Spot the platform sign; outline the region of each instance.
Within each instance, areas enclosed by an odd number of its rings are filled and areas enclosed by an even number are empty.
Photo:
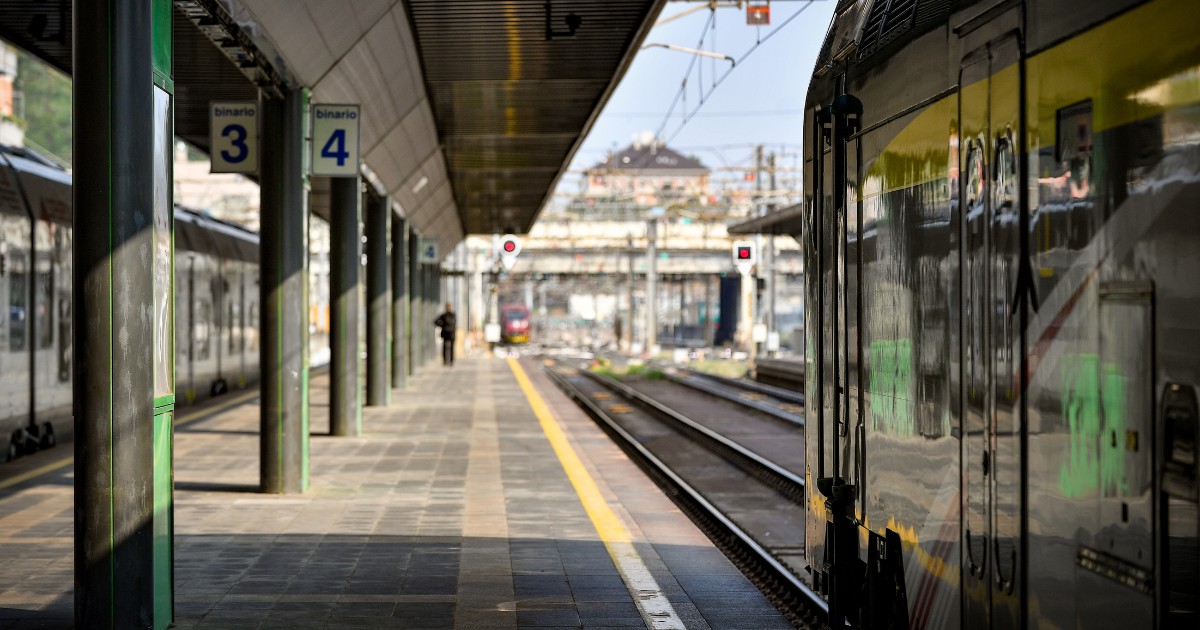
[[[339,105],[320,104],[312,106],[312,176],[353,177],[359,173],[359,146],[360,110],[358,105]]]
[[[758,5],[748,5],[746,8],[746,24],[756,26],[770,26],[770,8],[769,4],[760,4]]]
[[[259,106],[257,101],[215,101],[210,103],[210,134],[211,172],[216,173],[255,173],[258,169],[258,152]]]
[[[435,264],[439,261],[438,252],[438,244],[437,239],[421,237],[419,243],[419,262],[426,264]]]

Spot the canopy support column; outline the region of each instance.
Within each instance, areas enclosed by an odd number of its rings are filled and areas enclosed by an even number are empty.
[[[367,348],[366,405],[385,406],[389,403],[390,394],[388,350],[389,314],[391,299],[391,289],[389,283],[389,272],[390,264],[388,251],[390,207],[390,198],[385,195],[368,204],[366,209],[367,287]]]
[[[337,436],[358,436],[361,432],[361,414],[359,376],[359,316],[361,249],[360,222],[362,193],[359,177],[335,177],[330,179],[331,229],[330,262],[331,329],[330,402],[330,434]]]
[[[309,361],[308,282],[309,183],[305,168],[308,107],[307,90],[296,90],[281,99],[263,98],[260,102],[262,113],[260,168],[260,205],[261,211],[260,260],[261,269],[260,364],[262,373],[261,388],[260,482],[262,491],[268,493],[299,493],[307,490],[309,479],[309,424],[308,391]]]

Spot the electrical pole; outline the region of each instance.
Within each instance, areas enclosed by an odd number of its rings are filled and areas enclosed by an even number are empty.
[[[748,355],[748,362],[752,372],[755,366],[758,352],[758,344],[755,338],[754,329],[759,320],[758,295],[757,280],[755,274],[748,270],[743,276],[743,282],[749,285],[743,292],[743,296],[746,296],[747,302],[744,312],[748,314],[749,322],[747,339]],[[755,147],[755,213],[760,216],[764,213],[765,208],[762,204],[762,178],[764,163],[764,147],[760,144]],[[754,239],[756,252],[762,252],[761,235],[755,234]]]
[[[770,340],[772,335],[779,335],[776,326],[776,279],[775,240],[774,227],[768,236],[766,250],[764,258],[766,281],[767,305],[764,317],[768,336],[768,356],[775,357],[776,349],[771,347]],[[768,162],[771,195],[774,200],[776,188],[776,155],[774,151],[770,156]],[[773,201],[768,206],[770,211],[775,211],[776,205]]]
[[[631,232],[628,237],[628,315],[627,319],[628,339],[626,350],[632,352],[635,336],[634,330],[635,326],[635,255],[633,237]]]
[[[657,342],[657,295],[656,291],[657,277],[656,262],[657,258],[656,245],[656,230],[657,218],[652,218],[647,221],[647,242],[646,315],[646,352],[652,356]]]

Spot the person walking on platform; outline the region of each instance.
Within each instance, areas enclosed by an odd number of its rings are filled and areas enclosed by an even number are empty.
[[[441,337],[443,341],[442,353],[444,366],[453,366],[454,358],[454,350],[456,330],[456,317],[451,303],[447,303],[445,312],[440,315],[435,321],[435,325],[441,329]]]

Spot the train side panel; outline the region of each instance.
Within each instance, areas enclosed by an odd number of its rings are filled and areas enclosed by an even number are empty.
[[[30,220],[12,170],[6,165],[0,165],[0,296],[4,296],[4,311],[0,316],[0,372],[4,377],[0,382],[0,444],[4,445],[6,451],[0,454],[0,460],[20,453],[9,451],[19,434],[30,422],[31,397],[29,344],[30,294]]]
[[[1197,620],[1197,529],[1195,483],[1180,488],[1164,482],[1171,449],[1164,406],[1173,397],[1194,399],[1199,377],[1200,331],[1195,314],[1200,312],[1200,213],[1200,42],[1194,33],[1195,3],[1178,0],[1159,0],[1131,9],[1030,57],[1028,71],[1030,231],[1028,236],[1037,305],[1027,330],[1028,375],[1029,621],[1066,627],[1195,627]],[[1073,22],[1069,8],[1087,15],[1123,8],[1129,3],[1036,2],[1033,7],[1036,40],[1052,40]],[[1195,415],[1176,419],[1195,432]]]
[[[1022,2],[951,2],[948,24],[883,42],[881,59],[849,46],[838,14],[810,89],[806,118],[806,267],[808,556],[818,590],[828,595],[839,562],[851,577],[841,611],[867,626],[902,622],[911,627],[1194,627],[1200,619],[1200,579],[1197,465],[1200,308],[1200,100],[1200,41],[1192,31],[1194,4],[1185,0],[1029,0]],[[885,583],[894,540],[902,551],[903,575],[893,593]],[[839,517],[858,531],[857,554],[848,554],[836,534]],[[862,24],[879,24],[873,2],[842,4]],[[855,493],[843,512],[827,509],[839,488]],[[896,609],[900,597],[907,620],[888,615]]]

